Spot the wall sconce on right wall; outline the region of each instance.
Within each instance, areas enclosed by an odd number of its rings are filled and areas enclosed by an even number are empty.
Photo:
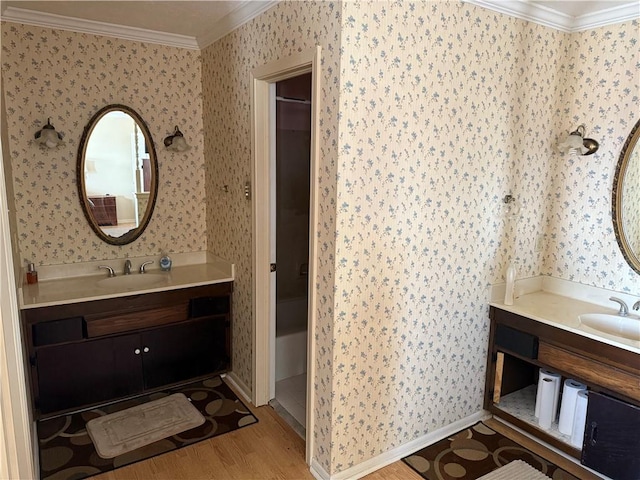
[[[164,139],[164,144],[167,150],[175,152],[183,152],[189,150],[191,147],[187,143],[182,133],[176,125],[175,130],[173,134],[168,136]]]
[[[599,146],[598,142],[596,140],[589,138],[585,138],[585,125],[583,124],[577,127],[575,131],[571,132],[564,141],[558,145],[559,152],[575,155],[579,155],[584,156],[593,154],[598,150]]]

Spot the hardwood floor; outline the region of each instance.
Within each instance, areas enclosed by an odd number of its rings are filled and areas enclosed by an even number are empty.
[[[297,480],[314,479],[305,462],[305,443],[275,412],[269,405],[250,409],[259,419],[259,423],[161,455],[93,477],[94,480],[170,480],[185,479],[192,480],[205,479],[209,480],[292,479]]]
[[[260,419],[258,423],[199,443],[93,477],[94,480],[200,480],[268,480],[314,480],[305,461],[305,442],[275,412],[270,406],[249,408]],[[595,480],[599,478],[561,456],[547,449],[498,421],[492,419],[487,422],[491,427],[583,480]],[[400,460],[364,477],[365,480],[419,480],[423,478]]]
[[[259,418],[259,423],[140,462],[92,477],[93,480],[175,480],[179,479],[198,480],[265,480],[269,479],[288,480],[315,480],[305,461],[305,443],[284,420],[280,418],[270,406],[254,407],[248,405],[253,414]],[[420,476],[400,460],[365,477],[366,480],[422,480]]]

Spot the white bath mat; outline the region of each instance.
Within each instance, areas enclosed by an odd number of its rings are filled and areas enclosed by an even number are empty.
[[[115,457],[157,441],[196,427],[205,422],[205,418],[189,401],[184,394],[178,393],[111,414],[93,419],[87,422],[86,428],[99,456],[106,459]]]
[[[552,480],[548,476],[521,460],[515,460],[477,479],[478,480]]]

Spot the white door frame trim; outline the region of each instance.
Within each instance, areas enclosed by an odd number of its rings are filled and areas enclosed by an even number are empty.
[[[10,162],[10,155],[4,155],[8,150],[4,105],[0,97],[0,115],[3,126],[0,141],[0,478],[21,479],[38,478],[37,449],[34,445],[35,439],[35,425],[31,418],[31,410],[29,404],[20,326],[20,315],[16,285],[16,274],[14,266],[10,222],[9,218],[10,212],[6,185],[13,180],[5,177],[4,162]],[[0,93],[4,94],[4,87],[0,86]]]
[[[270,351],[276,346],[271,344],[269,311],[271,279],[269,267],[270,261],[270,242],[269,238],[270,220],[270,188],[269,175],[270,157],[275,139],[271,133],[270,125],[273,120],[270,105],[270,88],[273,83],[311,72],[312,78],[310,181],[310,200],[308,300],[308,326],[306,436],[306,460],[308,465],[312,461],[314,418],[313,414],[314,398],[313,380],[315,376],[315,364],[316,352],[314,339],[315,335],[317,294],[315,284],[317,265],[317,253],[318,195],[319,145],[320,111],[319,107],[321,52],[321,46],[275,61],[257,68],[251,72],[252,139],[253,160],[252,165],[252,182],[253,186],[252,205],[252,231],[253,309],[252,402],[257,406],[266,404],[270,399],[270,382],[272,373],[270,367]]]

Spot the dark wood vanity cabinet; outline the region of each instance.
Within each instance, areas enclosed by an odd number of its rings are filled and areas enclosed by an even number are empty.
[[[139,356],[135,356],[133,352],[139,346],[136,336],[127,335],[109,338],[44,347],[37,350],[34,360],[34,367],[37,380],[37,394],[35,402],[40,412],[44,414],[101,402],[142,392],[143,386],[143,376]]]
[[[582,464],[617,480],[638,480],[640,476],[640,407],[594,392],[590,392],[587,412],[585,433],[581,459]]]
[[[225,345],[226,341],[225,336],[226,326],[224,322],[204,319],[147,331],[140,335],[144,376],[144,389],[151,389],[216,372],[226,371],[229,362],[229,358]]]
[[[231,303],[232,283],[226,283],[111,299],[22,310],[24,336],[31,367],[31,382],[34,413],[38,418],[86,407],[160,389],[209,375],[229,371],[231,355]]]
[[[484,405],[486,410],[580,460],[586,466],[617,479],[633,478],[638,480],[640,441],[640,356],[635,353],[491,306],[490,311],[491,322]],[[536,388],[540,367],[562,375],[562,379],[571,378],[587,385],[589,396],[583,448],[574,447],[567,436],[558,432],[556,422],[549,431],[540,428],[534,415]],[[635,468],[630,478],[623,473],[627,466]]]

